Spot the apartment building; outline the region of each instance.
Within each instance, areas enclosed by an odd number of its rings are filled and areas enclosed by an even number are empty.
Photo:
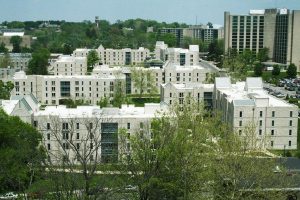
[[[8,54],[0,53],[0,59],[6,57],[9,61],[9,65],[2,68],[0,68],[0,80],[5,81],[3,82],[11,81],[13,76],[15,72],[20,71],[26,71],[30,60],[31,58],[31,54],[29,53],[10,53]]]
[[[244,136],[248,134],[245,128],[251,126],[255,127],[255,135],[258,141],[267,148],[274,149],[297,149],[297,139],[298,107],[288,103],[269,94],[263,90],[263,84],[261,78],[247,78],[246,82],[238,82],[234,84],[231,83],[230,78],[224,77],[216,78],[214,88],[214,99],[213,101],[214,109],[218,110],[222,115],[222,119],[230,125],[239,135]]]
[[[82,57],[70,55],[60,55],[57,59],[50,62],[50,65],[48,69],[49,73],[55,75],[64,75],[68,76],[79,75],[85,75],[87,72],[87,59],[86,57]]]
[[[155,118],[160,117],[160,113],[166,112],[168,107],[163,104],[147,103],[142,107],[136,107],[133,105],[124,105],[120,108],[101,108],[98,106],[79,106],[76,108],[67,108],[63,105],[55,106],[47,106],[41,110],[38,102],[33,95],[26,95],[24,96],[15,96],[10,100],[0,100],[0,108],[4,110],[8,115],[15,116],[19,116],[21,120],[34,126],[42,135],[42,143],[46,149],[51,161],[56,164],[63,162],[65,156],[69,156],[69,159],[77,163],[78,161],[76,156],[75,149],[82,153],[91,149],[91,154],[88,159],[92,160],[97,159],[100,162],[104,163],[117,161],[121,153],[130,154],[130,137],[142,131],[150,137],[151,120]],[[121,128],[124,133],[120,134]],[[96,158],[96,152],[99,156]]]
[[[299,26],[300,20],[300,10],[278,9],[266,9],[264,10],[250,10],[249,15],[233,15],[228,12],[224,12],[224,31],[225,53],[230,48],[237,49],[239,53],[247,49],[247,50],[251,50],[257,53],[261,49],[265,47],[269,49],[269,58],[274,62],[284,64],[288,64],[293,63],[297,66],[299,71],[300,65],[300,50],[299,46],[300,42],[300,30]]]
[[[175,64],[178,64],[182,66],[187,65],[198,65],[199,63],[199,46],[197,45],[191,45],[190,44],[189,49],[175,48],[168,48],[168,45],[166,44],[162,41],[157,41],[155,48],[155,53],[156,59],[159,59],[163,61],[169,61]]]
[[[75,163],[78,162],[74,147],[79,152],[89,151],[91,148],[90,160],[97,160],[103,163],[112,162],[116,162],[121,153],[130,154],[130,143],[129,138],[138,132],[143,131],[150,136],[149,132],[151,125],[151,120],[156,117],[159,117],[158,112],[166,109],[164,105],[150,103],[152,104],[147,104],[143,107],[134,107],[134,105],[124,105],[120,108],[103,108],[101,109],[97,106],[80,106],[71,109],[64,106],[48,106],[44,109],[34,113],[34,120],[33,125],[43,134],[43,143],[48,152],[49,158],[54,162],[62,162],[64,156],[68,155],[69,159]],[[126,135],[118,135],[121,129],[125,131]]]
[[[121,75],[117,77],[113,75],[92,75],[88,76],[84,75],[71,76],[57,75],[52,76],[32,75],[26,75],[23,71],[15,73],[13,80],[15,86],[11,93],[14,95],[28,95],[32,93],[38,100],[41,104],[50,105],[58,105],[61,99],[84,100],[85,103],[96,105],[99,102],[101,98],[106,98],[111,101],[113,98],[115,90],[115,85],[120,82],[125,82],[125,76]]]
[[[150,56],[150,50],[143,47],[139,47],[138,49],[132,49],[128,48],[122,49],[105,49],[101,44],[96,50],[98,53],[100,60],[99,62],[102,64],[113,65],[136,65],[142,63],[146,60],[146,58]]]
[[[78,48],[73,51],[73,56],[78,57],[87,57],[87,56],[89,52],[90,51],[93,49],[82,48]]]
[[[175,37],[177,42],[177,46],[182,46],[184,37],[189,37],[195,39],[197,39],[209,44],[210,43],[215,40],[224,38],[223,30],[222,26],[221,28],[211,28],[205,25],[199,25],[195,26],[191,26],[187,28],[162,28],[158,30],[158,35],[173,34]]]
[[[151,67],[147,68],[137,67],[133,68],[129,67],[110,67],[107,65],[96,66],[91,74],[98,75],[112,75],[117,76],[122,73],[125,76],[126,94],[138,94],[139,92],[132,79],[132,70],[137,70],[148,71],[151,77],[150,79],[152,83],[153,82],[157,89],[158,94],[161,89],[161,84],[168,83],[176,83],[180,84],[191,83],[202,83],[206,81],[208,74],[213,73],[219,73],[219,69],[204,61],[192,66],[188,65],[183,66],[177,65],[169,61],[168,60],[162,68],[156,67]]]
[[[184,101],[189,100],[189,97],[199,103],[205,102],[204,103],[205,107],[211,109],[212,109],[213,96],[214,84],[207,84],[197,83],[192,83],[178,84],[170,83],[162,84],[161,87],[161,101],[169,105],[173,105],[174,104],[179,105],[179,106],[184,104]]]

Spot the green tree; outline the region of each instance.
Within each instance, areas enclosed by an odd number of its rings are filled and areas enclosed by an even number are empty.
[[[33,182],[39,173],[43,168],[41,165],[44,159],[44,152],[42,148],[40,148],[41,134],[39,133],[30,125],[21,121],[18,117],[12,117],[7,115],[4,111],[0,109],[0,167],[1,171],[0,176],[0,192],[9,191],[15,191],[24,192]]]
[[[296,68],[295,63],[294,65],[293,63],[289,65],[286,72],[288,77],[291,78],[295,78],[297,75],[297,66]]]
[[[250,125],[244,129],[241,136],[233,132],[231,128],[226,124],[222,123],[221,117],[211,115],[204,109],[203,105],[193,101],[192,99],[186,98],[182,106],[176,105],[165,113],[157,113],[157,117],[151,122],[151,128],[145,124],[140,125],[140,129],[135,134],[131,134],[129,140],[126,130],[121,129],[119,134],[122,142],[126,141],[130,143],[130,147],[126,145],[120,147],[123,153],[119,156],[124,165],[124,170],[131,173],[130,180],[138,187],[139,199],[143,200],[162,199],[206,199],[208,195],[213,199],[243,199],[248,196],[247,190],[251,191],[250,197],[257,195],[261,195],[262,199],[266,198],[275,199],[280,199],[281,194],[262,193],[262,188],[274,187],[274,180],[277,187],[288,187],[293,184],[288,181],[284,172],[276,175],[273,171],[276,165],[275,159],[268,159],[257,157],[255,153],[263,151],[265,137],[258,141],[255,132],[255,126]]]
[[[10,38],[10,42],[13,46],[12,52],[15,53],[20,53],[21,51],[21,45],[20,47],[22,40],[23,39],[19,36],[13,36]]]
[[[113,107],[121,107],[122,104],[126,102],[126,98],[125,83],[119,79],[115,82],[114,91],[114,97],[112,103]]]
[[[154,78],[153,73],[151,70],[141,67],[132,67],[131,72],[131,77],[134,87],[136,88],[140,98],[142,98],[142,95],[146,93],[150,94],[154,94],[157,93],[157,89],[156,87]]]
[[[89,51],[89,52],[87,56],[87,65],[90,69],[91,71],[95,65],[100,60],[98,54],[96,50],[93,50]]]
[[[0,55],[0,68],[7,68],[7,67],[12,65],[11,59],[10,58],[10,54],[8,53],[4,53],[4,55]]]
[[[8,51],[8,49],[6,48],[4,43],[2,42],[0,45],[0,53],[7,53]]]
[[[0,81],[0,99],[6,99],[6,100],[10,99],[10,93],[11,91],[14,87],[13,83],[9,81],[5,84],[1,79]]]
[[[167,34],[163,34],[158,37],[159,42],[160,41],[164,41],[167,45],[168,44],[169,47],[176,47],[174,46],[179,45],[179,41],[177,41],[175,35],[170,33],[165,33]]]
[[[63,46],[63,54],[68,55],[72,54],[73,50],[72,46],[70,44],[66,43],[64,43]]]
[[[43,48],[36,50],[32,55],[32,59],[30,60],[28,65],[28,69],[27,73],[29,74],[46,75],[48,74],[48,60],[50,56],[50,52],[46,49],[44,48]]]
[[[260,63],[256,63],[254,66],[254,75],[258,77],[260,77],[261,76],[263,71],[263,67]]]
[[[280,73],[280,69],[279,65],[275,65],[273,66],[272,75],[274,76],[278,76]]]
[[[269,49],[265,47],[265,48],[259,50],[258,54],[257,55],[257,60],[260,62],[264,62],[268,61],[269,57],[268,55],[269,53]]]

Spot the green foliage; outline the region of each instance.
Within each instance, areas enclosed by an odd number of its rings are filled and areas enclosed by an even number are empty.
[[[211,43],[209,44],[208,51],[208,55],[207,59],[211,61],[217,62],[218,63],[222,62],[222,57],[224,50],[224,41],[223,39],[221,40],[215,40]]]
[[[269,55],[269,49],[265,47],[265,48],[259,50],[258,54],[257,55],[257,60],[260,62],[265,62],[269,60],[268,53]]]
[[[100,107],[100,108],[107,107],[109,103],[108,99],[105,97],[103,98],[101,98],[98,104]]]
[[[178,42],[174,34],[168,33],[165,34],[159,35],[158,39],[159,41],[163,41],[167,44],[168,44],[169,47],[175,47],[179,45],[179,40]]]
[[[160,103],[160,98],[158,97],[142,97],[144,98],[136,97],[133,97],[129,98],[133,104],[137,107],[144,107],[145,103]]]
[[[50,56],[50,52],[46,49],[44,48],[43,48],[36,50],[32,55],[32,59],[30,60],[28,65],[28,69],[27,73],[29,74],[46,75],[48,74],[48,68],[47,70],[48,64],[48,60]]]
[[[115,82],[114,93],[114,97],[112,103],[113,107],[122,107],[120,106],[124,103],[126,103],[125,86],[124,82],[123,82],[119,80]]]
[[[280,73],[280,69],[279,65],[275,65],[273,66],[272,75],[274,76],[278,76]]]
[[[263,67],[260,63],[256,63],[254,67],[254,74],[255,76],[260,77],[262,75],[263,71]]]
[[[99,57],[97,51],[93,50],[89,51],[89,52],[87,56],[87,65],[89,68],[93,68],[95,64],[99,61]]]
[[[8,49],[6,48],[4,43],[2,42],[0,45],[0,53],[7,53],[8,51]]]
[[[66,105],[67,108],[76,108],[77,106],[84,105],[90,105],[82,99],[78,99],[74,101],[75,100],[69,99],[60,99],[59,104],[62,105]]]
[[[13,36],[10,38],[10,42],[13,46],[12,52],[15,53],[19,53],[21,52],[21,48],[20,45],[22,41],[22,38],[19,36]]]
[[[13,83],[9,81],[9,82],[6,83],[6,84],[1,81],[3,80],[0,80],[0,99],[6,99],[6,100],[10,99],[10,93],[11,91],[14,87]]]
[[[140,99],[144,93],[153,94],[157,93],[157,89],[155,84],[153,72],[149,70],[145,70],[144,68],[140,67],[132,67],[131,72],[131,78],[135,87],[138,91]]]
[[[255,126],[250,125],[244,129],[241,137],[237,136],[226,124],[222,123],[221,119],[218,115],[214,116],[204,110],[204,107],[191,99],[186,98],[183,105],[175,105],[166,113],[161,113],[151,122],[151,130],[148,131],[149,127],[140,126],[139,130],[128,138],[127,130],[121,129],[119,134],[121,141],[130,141],[130,157],[126,154],[127,147],[120,147],[121,151],[125,153],[120,155],[120,159],[125,165],[124,170],[131,172],[130,180],[138,187],[139,199],[207,199],[206,193],[210,195],[211,199],[244,199],[245,192],[242,190],[254,189],[254,193],[273,199],[279,199],[280,194],[259,193],[261,188],[272,187],[275,180],[278,187],[285,187],[292,184],[286,178],[285,173],[279,174],[274,174],[273,170],[276,164],[274,159],[270,159],[260,158],[256,156],[260,151],[260,146],[256,139]],[[254,137],[256,142],[252,142]]]
[[[33,182],[40,170],[42,170],[41,162],[42,162],[44,158],[44,154],[43,150],[39,148],[39,146],[41,139],[41,135],[30,125],[23,122],[17,117],[11,117],[7,115],[4,111],[0,110],[0,167],[1,171],[0,176],[0,192],[9,191],[23,191]]]
[[[8,68],[6,67],[11,66],[12,63],[11,62],[10,56],[6,51],[6,54],[5,52],[3,56],[2,54],[0,57],[0,68]]]
[[[287,73],[287,77],[290,78],[295,78],[297,75],[297,66],[296,68],[295,63],[294,65],[293,63],[289,65],[286,72]]]

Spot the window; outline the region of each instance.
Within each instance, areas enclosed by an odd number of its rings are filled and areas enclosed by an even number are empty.
[[[260,111],[260,117],[264,116],[263,115],[263,111]]]
[[[289,126],[292,126],[292,122],[294,121],[290,120],[289,122]]]
[[[169,104],[171,105],[172,104],[172,100],[169,100]]]
[[[239,135],[242,135],[242,130],[239,130]]]
[[[34,127],[36,127],[38,126],[38,121],[34,121],[34,125],[33,123]]]
[[[50,140],[50,133],[47,134],[47,139]]]
[[[172,93],[170,93],[170,97],[172,97]]]
[[[239,121],[239,126],[242,126],[242,121]]]
[[[293,111],[290,111],[290,117],[293,117]]]
[[[262,126],[262,120],[259,121],[259,126]]]
[[[272,111],[272,117],[275,117],[275,111]]]
[[[76,147],[78,151],[80,148],[80,143],[76,143]]]
[[[259,129],[259,135],[262,135],[262,131],[263,130]]]
[[[68,123],[63,123],[62,125],[62,129],[65,130],[69,129],[68,128]]]
[[[93,149],[93,143],[90,143],[90,149]]]
[[[79,133],[76,133],[76,139],[79,140]]]
[[[274,143],[274,141],[271,141],[271,147],[273,147]]]
[[[127,129],[130,129],[130,123],[127,123]]]
[[[144,127],[144,126],[143,122],[140,122],[140,128],[143,129]]]
[[[241,110],[239,116],[242,117],[243,115],[242,111]]]
[[[288,145],[291,146],[291,142],[290,140]]]
[[[273,127],[275,123],[273,119],[272,121],[272,125]]]
[[[76,123],[76,129],[79,129],[79,123]]]
[[[89,126],[90,129],[94,128],[93,127],[93,123],[90,123]]]
[[[292,133],[292,130],[289,130],[289,134],[291,137]]]
[[[47,149],[50,150],[51,150],[51,146],[49,142],[47,145]]]
[[[69,139],[69,137],[67,136],[69,136],[68,132],[63,132],[63,139]]]
[[[274,133],[274,130],[271,130],[271,134],[273,137]]]
[[[47,130],[50,130],[50,123],[47,123]]]

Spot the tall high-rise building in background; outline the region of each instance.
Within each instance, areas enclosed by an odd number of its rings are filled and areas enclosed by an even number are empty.
[[[278,9],[266,9],[264,10],[250,10],[249,15],[231,15],[230,12],[225,12],[224,17],[224,32],[225,52],[227,52],[229,48],[235,49],[239,52],[246,50],[251,50],[255,52],[259,52],[259,50],[265,47],[269,49],[269,58],[274,62],[284,64],[294,63],[298,67],[298,71],[300,71],[300,10]]]

